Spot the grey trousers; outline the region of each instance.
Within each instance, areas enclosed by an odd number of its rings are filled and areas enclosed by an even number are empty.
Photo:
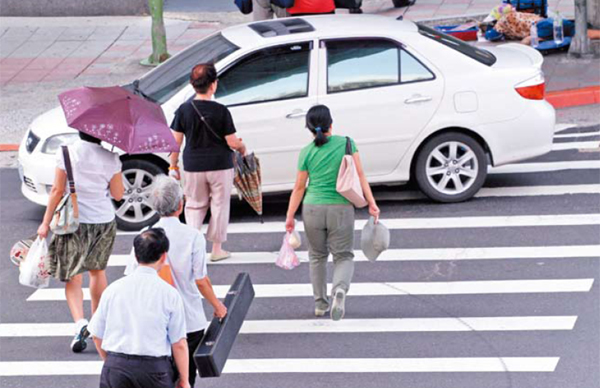
[[[271,4],[271,0],[253,0],[253,20],[258,21],[272,19],[276,16],[278,18],[284,18],[288,16],[286,9],[281,8]]]
[[[353,251],[354,239],[354,207],[350,205],[303,205],[302,213],[305,231],[309,247],[310,275],[312,283],[316,309],[327,310],[329,306],[329,300],[327,290],[327,262],[329,254],[332,253],[334,266],[332,294],[339,288],[348,292],[354,271]]]

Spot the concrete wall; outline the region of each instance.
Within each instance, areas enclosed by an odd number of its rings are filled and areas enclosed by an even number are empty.
[[[128,15],[142,15],[148,13],[148,4],[147,0],[0,0],[0,16],[105,16]]]

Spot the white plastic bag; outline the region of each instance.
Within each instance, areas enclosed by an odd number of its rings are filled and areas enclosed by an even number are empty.
[[[20,273],[19,278],[19,283],[25,286],[37,288],[44,288],[48,286],[50,281],[50,259],[48,255],[48,247],[46,239],[44,239],[38,236],[30,248],[26,258],[19,266]]]
[[[284,237],[282,246],[281,248],[275,264],[279,267],[283,269],[290,270],[301,264],[296,254],[290,244],[289,241],[291,235],[288,231]]]

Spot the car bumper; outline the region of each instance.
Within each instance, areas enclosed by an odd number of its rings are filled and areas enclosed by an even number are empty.
[[[23,195],[29,200],[43,206],[47,205],[50,191],[53,182],[56,164],[54,155],[45,154],[40,152],[40,144],[30,154],[26,149],[25,145],[27,136],[21,142],[18,153],[18,166],[21,183],[21,190]]]
[[[506,122],[502,122],[478,126],[478,132],[485,138],[491,153],[494,167],[544,155],[552,150],[556,118],[555,110],[549,103],[544,101],[532,101],[519,118]]]

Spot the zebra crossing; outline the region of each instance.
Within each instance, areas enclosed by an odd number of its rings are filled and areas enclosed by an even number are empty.
[[[217,295],[223,297],[237,272],[250,272],[257,295],[221,378],[199,380],[197,387],[293,388],[298,387],[390,388],[427,387],[501,388],[510,387],[598,387],[600,332],[599,312],[600,236],[600,157],[597,127],[586,130],[565,126],[556,135],[554,152],[537,160],[490,169],[489,180],[474,201],[452,205],[438,205],[423,201],[419,193],[388,188],[376,190],[385,223],[392,232],[392,246],[374,263],[369,262],[356,246],[356,271],[348,297],[346,318],[339,322],[314,317],[305,246],[297,252],[303,264],[293,271],[283,271],[273,265],[283,233],[282,213],[267,215],[265,224],[252,221],[250,216],[233,217],[228,247],[235,253],[231,259],[208,265]],[[71,354],[67,345],[73,333],[62,285],[54,281],[48,289],[30,290],[18,302],[26,312],[0,323],[1,358],[0,363],[0,387],[96,387],[102,365],[92,347],[80,355]],[[110,281],[120,277],[128,260],[133,233],[120,232],[107,271]],[[365,222],[365,214],[359,211],[355,227],[357,235]],[[84,287],[84,299],[89,301],[89,290]]]

